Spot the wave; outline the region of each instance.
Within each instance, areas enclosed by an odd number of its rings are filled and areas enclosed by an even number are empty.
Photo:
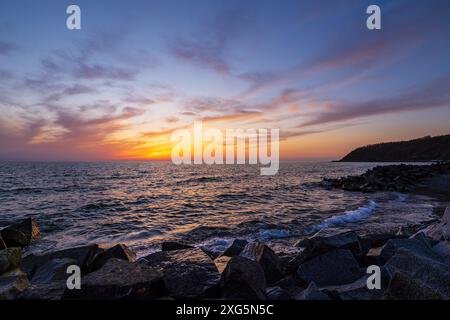
[[[294,235],[292,233],[286,230],[280,229],[269,229],[267,230],[263,230],[259,232],[259,238],[263,239],[264,240],[275,239],[279,239],[291,237]]]
[[[347,211],[342,215],[333,216],[324,220],[324,221],[309,228],[307,233],[313,233],[325,228],[332,227],[348,223],[357,222],[363,220],[367,218],[374,212],[377,207],[378,209],[378,205],[374,200],[370,200],[368,204],[364,206],[358,208],[354,210]]]

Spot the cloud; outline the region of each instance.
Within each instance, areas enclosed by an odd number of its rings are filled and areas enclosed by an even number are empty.
[[[10,53],[18,49],[19,47],[15,44],[14,43],[0,40],[0,55],[5,55]]]
[[[450,75],[448,75],[410,88],[395,96],[377,99],[364,102],[343,103],[333,105],[331,111],[321,113],[313,119],[302,124],[301,127],[306,127],[316,125],[321,125],[334,122],[339,122],[369,116],[407,111],[422,110],[439,107],[450,107],[450,90],[447,89],[450,87]]]
[[[169,51],[178,59],[189,62],[195,65],[212,69],[221,74],[229,74],[231,70],[229,63],[225,60],[225,53],[232,41],[236,39],[243,31],[244,27],[248,25],[249,17],[247,13],[242,10],[235,9],[224,12],[215,16],[213,20],[189,38],[179,38],[169,43],[168,46]]]

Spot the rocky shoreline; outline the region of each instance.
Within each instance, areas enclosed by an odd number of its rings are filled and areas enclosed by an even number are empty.
[[[264,243],[235,239],[227,249],[219,253],[212,252],[189,243],[163,242],[159,251],[137,259],[135,253],[123,244],[93,244],[51,252],[22,255],[23,249],[42,238],[38,224],[30,218],[0,230],[0,300],[20,299],[25,300],[67,300],[172,299],[279,300],[393,300],[450,299],[450,207],[442,209],[438,219],[394,230],[372,233],[330,228],[325,228],[306,238],[300,238],[293,246],[292,253],[276,252]],[[395,166],[377,167],[358,177],[349,177],[325,181],[328,186],[359,191],[393,191],[418,190],[418,185],[437,177],[446,177],[450,171],[450,163],[440,163],[427,166]],[[81,289],[67,289],[67,267],[77,265],[81,271]],[[368,289],[367,282],[371,275],[368,266],[379,266],[381,289]]]
[[[450,299],[450,208],[447,208],[440,219],[411,235],[401,229],[394,234],[377,234],[361,236],[354,232],[329,228],[320,231],[308,238],[298,241],[295,245],[300,250],[294,255],[278,255],[264,243],[250,243],[242,239],[237,239],[219,256],[185,243],[163,242],[160,251],[138,259],[132,251],[123,244],[105,246],[94,244],[36,255],[32,254],[21,257],[22,248],[41,237],[35,220],[29,219],[1,230],[0,251],[0,299],[51,300],[179,299],[312,300],[446,299]],[[80,266],[82,274],[80,290],[67,288],[67,268],[70,264]],[[378,265],[381,271],[381,289],[369,290],[367,286],[367,268],[371,265]]]

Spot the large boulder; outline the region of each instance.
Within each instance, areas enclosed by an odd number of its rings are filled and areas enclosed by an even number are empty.
[[[161,244],[161,249],[162,251],[166,251],[181,250],[194,248],[193,246],[186,244],[178,242],[172,241],[166,241]]]
[[[32,283],[20,294],[19,299],[22,300],[60,300],[62,297],[67,287],[66,281],[57,281],[50,283]]]
[[[388,285],[384,286],[382,283],[381,289],[368,289],[367,282],[368,277],[367,275],[351,283],[338,286],[332,286],[320,288],[326,292],[332,292],[339,296],[341,300],[382,300],[384,291]]]
[[[278,286],[274,286],[266,289],[266,296],[268,300],[292,300],[292,298],[288,292],[282,288]]]
[[[3,240],[2,235],[1,237],[1,232],[0,235],[0,250],[7,248],[7,247],[4,241]]]
[[[46,284],[51,283],[57,281],[65,280],[68,278],[67,269],[70,265],[76,265],[77,263],[76,259],[64,258],[55,258],[48,261],[42,265],[39,265],[36,269],[32,277],[31,282],[34,284]]]
[[[305,288],[302,284],[295,276],[290,275],[281,279],[274,284],[272,285],[275,287],[280,287],[292,297],[295,297],[299,295]]]
[[[222,274],[221,281],[222,296],[226,299],[237,300],[265,300],[266,298],[265,290],[266,286],[266,281],[264,271],[261,266],[261,265],[254,261],[240,256],[235,256],[230,260]]]
[[[448,241],[442,241],[433,246],[433,251],[440,256],[442,260],[446,265],[450,267],[450,242]]]
[[[222,256],[226,256],[231,257],[239,255],[244,249],[247,246],[248,242],[247,240],[243,239],[235,239],[232,243],[222,254]]]
[[[1,250],[0,251],[0,275],[8,271],[18,268],[20,264],[21,258],[21,251],[22,251],[20,247],[11,247],[13,248],[8,248]]]
[[[427,255],[422,255],[422,252],[414,252],[404,248],[400,248],[392,258],[386,263],[385,267],[391,279],[393,279],[396,272],[406,276],[396,281],[405,280],[405,277],[414,280],[410,285],[414,287],[420,286],[421,287],[430,289],[440,296],[450,300],[450,268],[439,259],[433,259],[433,256]],[[414,297],[414,292],[409,293]],[[393,285],[391,280],[391,286]]]
[[[164,282],[168,290],[170,296],[177,298],[192,299],[196,298],[198,299],[218,296],[218,287],[220,280],[220,274],[212,260],[199,248],[192,248],[192,249],[158,252],[149,255],[140,260],[139,262],[152,267],[162,272]]]
[[[24,220],[19,223],[11,225],[5,228],[0,231],[3,240],[7,247],[24,247],[29,245],[33,241],[37,240],[41,237],[39,228],[37,223],[33,218],[29,218]]]
[[[392,239],[387,242],[383,247],[379,249],[379,264],[383,264],[387,262],[399,249],[405,249],[423,256],[426,256],[432,259],[440,259],[438,255],[433,251],[430,245],[425,238],[420,233],[413,238],[407,239]]]
[[[14,300],[18,298],[24,291],[29,285],[29,281],[26,274],[17,269],[14,270],[0,276],[0,300]]]
[[[88,271],[93,261],[95,256],[98,251],[98,245],[94,244],[90,245],[82,246],[41,254],[32,254],[25,256],[22,260],[21,267],[23,271],[27,273],[31,279],[36,269],[53,259],[61,259],[65,258],[72,259],[76,261],[75,265],[79,266],[84,273]]]
[[[259,263],[263,269],[265,274],[266,280],[268,284],[272,284],[279,280],[283,277],[283,272],[282,263],[279,257],[267,246],[261,243],[254,242],[256,243],[248,243],[240,254],[240,256],[244,257]]]
[[[306,283],[314,282],[319,286],[325,286],[338,285],[350,283],[356,280],[362,276],[361,270],[351,251],[346,249],[341,249],[337,250],[331,251],[312,259],[301,265],[299,267],[297,271],[297,276]]]
[[[395,272],[384,295],[383,299],[388,300],[441,300],[446,298],[432,288],[428,286],[422,282],[417,280],[412,277],[401,272]]]
[[[122,244],[117,244],[115,245],[103,246],[99,246],[98,251],[91,265],[91,271],[100,269],[109,259],[113,258],[125,260],[131,262],[135,262],[136,256],[134,252],[129,249],[126,245]]]
[[[355,232],[346,230],[339,230],[331,228],[329,229],[322,229],[311,237],[302,240],[297,243],[296,246],[303,248],[298,254],[298,255],[289,261],[288,265],[289,269],[293,271],[297,270],[300,265],[318,256],[330,251],[340,249],[348,249],[356,256],[362,255],[362,248],[358,236]]]
[[[105,300],[128,299],[152,299],[166,295],[166,291],[162,279],[162,273],[151,267],[141,264],[131,263],[128,261],[112,258],[100,269],[83,277],[81,281],[81,289],[75,289],[71,290],[67,288],[64,293],[62,299],[66,300]]]

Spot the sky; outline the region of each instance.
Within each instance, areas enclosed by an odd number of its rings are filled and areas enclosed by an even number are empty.
[[[171,148],[170,135],[176,129],[187,128],[200,119],[208,126],[222,128],[280,128],[280,155],[282,159],[311,158],[339,158],[358,146],[387,141],[403,140],[450,133],[450,0],[365,1],[361,0],[294,1],[256,0],[223,1],[123,0],[70,1],[58,0],[29,1],[21,0],[1,0],[0,5],[0,160],[75,160],[168,159]],[[81,7],[81,30],[68,30],[66,9],[71,3]],[[366,8],[373,3],[381,8],[381,30],[368,30]]]

